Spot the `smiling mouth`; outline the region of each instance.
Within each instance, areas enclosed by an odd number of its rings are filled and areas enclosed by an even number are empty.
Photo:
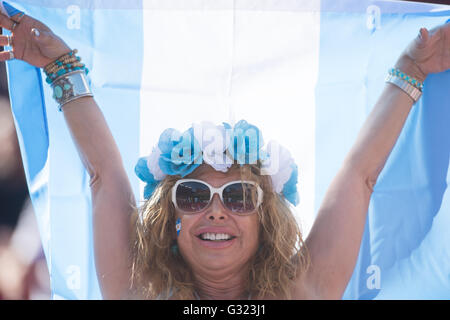
[[[213,241],[217,242],[222,241],[229,241],[237,237],[224,233],[203,233],[197,236],[200,240],[207,241]]]

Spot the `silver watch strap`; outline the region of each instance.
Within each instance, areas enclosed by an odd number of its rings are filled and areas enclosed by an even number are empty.
[[[401,89],[405,92],[416,102],[418,101],[422,94],[422,91],[412,85],[406,81],[394,75],[389,74],[386,79],[386,81],[395,85]]]
[[[59,106],[59,111],[61,111],[63,106],[69,102],[77,99],[81,97],[89,96],[93,96],[85,74],[85,70],[77,70],[65,74],[59,77],[53,81],[51,85],[53,90],[53,98],[58,102]]]

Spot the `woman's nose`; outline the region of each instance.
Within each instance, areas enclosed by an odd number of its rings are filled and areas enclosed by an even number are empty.
[[[213,197],[212,202],[210,206],[207,211],[206,218],[212,221],[219,221],[217,220],[223,221],[227,219],[227,215],[226,210],[227,210],[223,205],[218,194],[215,194]]]

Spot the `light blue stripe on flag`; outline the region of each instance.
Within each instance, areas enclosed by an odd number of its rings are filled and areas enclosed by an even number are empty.
[[[11,101],[16,123],[33,204],[38,218],[51,277],[52,294],[54,299],[101,299],[96,276],[93,252],[91,206],[89,178],[81,163],[63,118],[52,98],[52,93],[47,83],[42,87],[42,76],[39,70],[21,61],[9,61],[8,67]],[[114,134],[125,129],[128,134],[115,136],[125,162],[130,165],[125,169],[132,177],[134,160],[139,152],[139,109],[142,60],[142,14],[140,1],[117,1],[108,4],[86,1],[71,2],[63,1],[9,1],[13,6],[44,22],[72,47],[77,49],[87,67],[92,70],[92,90]],[[34,188],[36,177],[40,178],[39,189]],[[139,185],[134,181],[133,189],[138,195]]]
[[[344,297],[348,299],[363,299],[384,298],[442,299],[450,297],[450,236],[440,228],[441,222],[450,220],[450,209],[442,198],[447,188],[450,144],[449,134],[450,96],[447,91],[450,84],[450,71],[436,75],[432,75],[427,79],[423,97],[412,109],[401,135],[377,182],[372,196],[363,240],[357,265]],[[417,34],[421,27],[431,28],[446,21],[450,14],[450,7],[441,6],[418,3],[403,3],[384,1],[322,1],[319,71],[316,100],[316,210],[319,206],[328,186],[354,141],[355,137],[381,92],[387,72],[404,48]]]
[[[50,228],[49,217],[48,172],[48,150],[49,144],[47,123],[40,71],[19,60],[14,60],[7,63],[9,93],[12,107],[13,114],[27,181],[31,199],[38,219],[38,226],[40,230],[44,252],[49,253]],[[50,267],[50,255],[46,254],[47,262]],[[33,94],[24,94],[28,92]]]

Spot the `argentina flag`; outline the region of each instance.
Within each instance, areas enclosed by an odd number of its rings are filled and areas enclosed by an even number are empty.
[[[295,208],[297,220],[307,236],[327,189],[356,138],[358,132],[382,91],[386,75],[402,51],[422,27],[431,29],[450,20],[450,6],[398,1],[344,0],[214,0],[94,0],[10,0],[2,3],[2,12],[11,13],[15,8],[43,22],[72,48],[76,48],[89,69],[91,88],[117,143],[138,204],[142,203],[143,186],[134,172],[137,159],[150,153],[162,130],[171,127],[183,130],[200,121],[235,123],[244,118],[262,130],[265,141],[279,140],[292,154],[298,166],[300,202]],[[450,144],[450,70],[427,77],[422,98],[412,108],[401,134],[378,180],[372,195],[358,260],[343,299],[450,299],[450,194],[448,189]],[[41,70],[19,60],[7,61],[10,99],[30,194],[35,212],[50,274],[52,299],[101,299],[93,252],[91,195],[88,174],[82,164],[67,127]]]

